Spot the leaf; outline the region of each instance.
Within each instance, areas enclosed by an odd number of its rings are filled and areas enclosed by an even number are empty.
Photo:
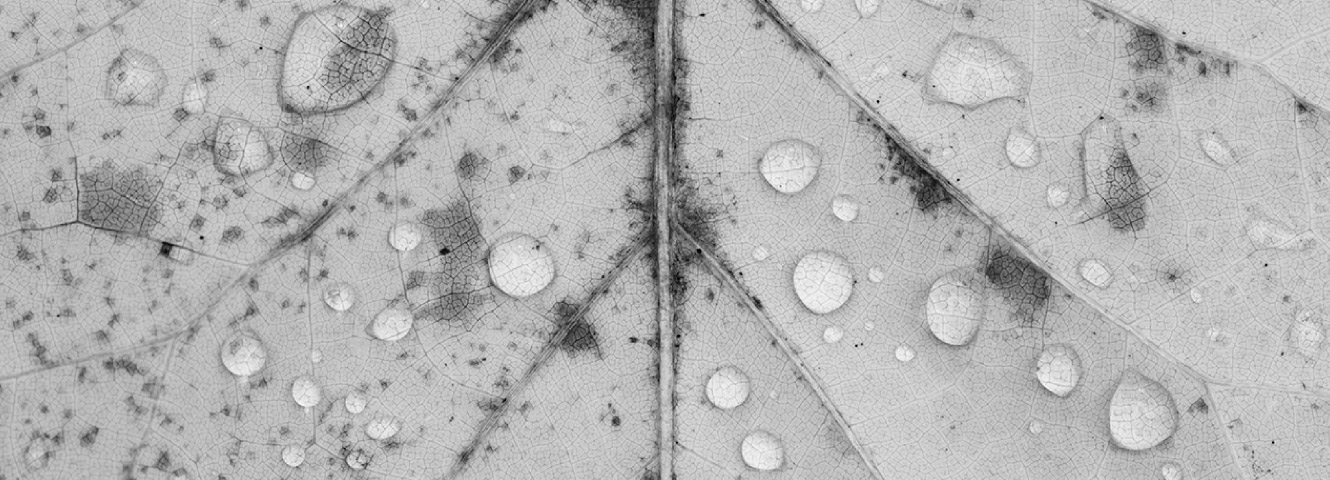
[[[11,36],[0,48],[0,110],[9,118],[0,138],[9,180],[0,194],[5,353],[0,353],[0,478],[363,478],[1154,478],[1319,478],[1327,475],[1326,265],[1321,263],[1326,134],[1314,56],[1318,37],[1273,31],[1250,45],[1190,14],[1165,15],[1154,5],[780,1],[731,3],[540,0],[284,5],[243,1],[222,4],[113,2],[77,8],[67,2],[0,9]],[[1279,16],[1270,9],[1238,21],[1256,25]],[[1317,14],[1297,5],[1294,23]]]

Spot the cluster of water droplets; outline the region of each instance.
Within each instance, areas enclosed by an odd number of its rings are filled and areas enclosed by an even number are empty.
[[[724,366],[714,371],[708,379],[705,386],[705,394],[708,401],[717,408],[724,410],[732,410],[740,407],[746,403],[753,390],[752,382],[746,373],[734,366]],[[779,438],[766,430],[753,430],[742,440],[740,448],[744,462],[751,468],[764,471],[775,470],[784,464],[784,453],[783,444]]]

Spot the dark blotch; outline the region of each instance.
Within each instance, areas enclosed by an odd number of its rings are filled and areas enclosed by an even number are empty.
[[[474,152],[468,151],[457,161],[457,172],[460,177],[465,180],[475,180],[486,174],[489,162],[486,158]]]
[[[1164,42],[1157,32],[1137,25],[1133,31],[1131,38],[1126,45],[1126,49],[1131,59],[1129,64],[1135,73],[1152,72],[1163,72],[1167,70],[1167,59]]]
[[[1051,282],[1048,276],[1039,268],[1006,246],[995,246],[990,249],[983,273],[992,285],[1001,292],[1006,300],[1017,308],[1016,314],[1023,323],[1030,324],[1035,320],[1046,305],[1051,295]]]
[[[526,169],[518,165],[514,165],[509,168],[508,173],[508,180],[510,184],[516,183],[525,177],[526,173]]]
[[[1145,227],[1146,213],[1144,203],[1145,192],[1142,186],[1142,180],[1124,146],[1119,146],[1115,150],[1113,158],[1106,172],[1108,193],[1103,199],[1107,210],[1105,217],[1114,230],[1125,232],[1139,231]]]
[[[96,426],[91,426],[80,435],[79,441],[81,446],[85,447],[90,447],[96,443],[100,428]]]
[[[1206,401],[1202,398],[1198,398],[1197,400],[1190,405],[1188,409],[1188,413],[1196,413],[1205,414],[1209,412],[1209,407]]]
[[[161,179],[148,174],[141,168],[129,170],[120,168],[111,162],[107,161],[79,175],[78,220],[91,227],[146,236],[161,222],[162,213],[157,201],[163,183]]]
[[[554,313],[558,326],[566,332],[558,345],[560,349],[572,354],[590,351],[600,352],[600,348],[598,335],[595,327],[586,321],[585,315],[578,315],[579,305],[566,301],[558,301],[554,307]]]
[[[432,247],[438,254],[418,264],[412,273],[407,295],[417,306],[416,317],[423,320],[456,322],[473,320],[477,311],[487,299],[487,287],[484,283],[482,274],[488,247],[480,232],[479,223],[466,200],[462,199],[441,208],[432,208],[422,213],[417,220],[425,228]]]

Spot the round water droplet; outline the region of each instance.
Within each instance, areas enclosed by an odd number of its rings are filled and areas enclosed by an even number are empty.
[[[1037,435],[1043,432],[1044,428],[1044,425],[1041,421],[1035,420],[1031,421],[1028,427],[1030,433]]]
[[[409,222],[396,224],[389,232],[389,243],[395,249],[401,252],[408,252],[416,248],[422,242],[423,236],[423,230],[419,224]]]
[[[718,408],[725,409],[735,408],[744,403],[751,392],[751,384],[747,375],[737,368],[732,366],[727,366],[719,369],[712,374],[706,385],[706,394],[709,401]]]
[[[801,140],[795,139],[787,139],[771,144],[761,159],[759,169],[766,181],[779,192],[787,194],[798,193],[810,185],[815,179],[822,163],[821,154],[815,147]]]
[[[376,440],[385,440],[397,434],[401,427],[401,422],[396,418],[384,416],[380,416],[373,419],[367,423],[365,429],[367,436]]]
[[[201,113],[205,110],[207,101],[208,93],[206,85],[198,80],[194,80],[186,84],[182,90],[181,108],[187,113],[191,115],[196,115]]]
[[[1065,205],[1069,200],[1070,196],[1070,192],[1067,186],[1059,183],[1049,184],[1047,188],[1046,199],[1047,204],[1052,208],[1059,208]]]
[[[372,456],[361,448],[357,448],[348,453],[346,459],[347,465],[354,470],[362,470],[366,468],[372,460]]]
[[[1236,162],[1232,151],[1223,137],[1217,132],[1211,130],[1199,132],[1197,136],[1197,141],[1204,154],[1212,161],[1221,166],[1228,166]]]
[[[1105,288],[1113,281],[1113,274],[1106,265],[1096,259],[1087,259],[1081,262],[1078,269],[1081,277],[1091,284],[1099,288]]]
[[[1035,137],[1023,128],[1017,127],[1010,129],[1006,144],[1006,152],[1010,163],[1017,168],[1030,168],[1039,164],[1041,159]]]
[[[156,57],[135,48],[124,48],[117,57],[112,60],[106,71],[105,93],[116,104],[124,106],[136,105],[143,106],[156,105],[167,83],[167,76]]]
[[[1065,397],[1077,386],[1082,373],[1082,369],[1079,356],[1071,346],[1061,344],[1047,346],[1039,356],[1037,367],[1037,377],[1043,387],[1050,392],[1060,397]]]
[[[860,206],[858,202],[851,196],[845,194],[841,194],[834,197],[832,201],[832,210],[834,215],[843,222],[851,222],[855,220],[859,212]]]
[[[783,446],[780,440],[771,433],[759,430],[751,433],[742,441],[741,452],[744,462],[751,468],[764,471],[776,470],[782,466],[784,457]]]
[[[1316,359],[1325,345],[1326,329],[1320,313],[1312,308],[1298,312],[1288,331],[1288,339],[1294,350],[1308,359]]]
[[[910,362],[915,358],[916,352],[913,347],[906,345],[899,345],[895,351],[896,358],[901,362]]]
[[[284,462],[291,467],[298,467],[302,465],[306,457],[306,450],[303,446],[295,445],[290,445],[284,448],[281,455]]]
[[[812,312],[818,314],[825,314],[835,311],[845,304],[850,297],[853,289],[854,279],[849,263],[840,255],[826,251],[815,251],[804,256],[795,267],[793,274],[794,289],[803,304]]]
[[[944,343],[955,346],[968,344],[974,337],[982,323],[985,306],[985,298],[977,279],[965,272],[954,272],[940,278],[934,282],[930,289],[926,311],[927,322],[933,335]]]
[[[801,7],[805,12],[810,13],[814,13],[819,11],[823,8],[824,4],[824,0],[800,0]]]
[[[555,265],[551,251],[535,238],[524,234],[510,234],[497,241],[491,250],[489,258],[489,271],[493,284],[501,291],[511,296],[520,298],[536,294],[548,286],[555,276]]]
[[[1112,397],[1109,412],[1110,433],[1113,442],[1124,449],[1137,451],[1152,448],[1170,437],[1176,429],[1178,421],[1174,399],[1169,391],[1156,381],[1132,369],[1124,372]]]
[[[310,352],[310,359],[312,363],[320,363],[323,359],[323,353],[319,350],[315,349]]]
[[[874,283],[881,283],[885,278],[885,271],[880,267],[874,267],[870,268],[869,275],[869,280]]]
[[[311,408],[317,405],[321,400],[321,388],[311,377],[305,376],[301,376],[294,380],[292,384],[291,391],[292,396],[296,403],[301,406],[307,408]]]
[[[384,9],[372,10],[344,5],[335,5],[317,9],[298,17],[285,46],[278,89],[281,110],[303,114],[318,114],[344,109],[361,101],[382,82],[394,61],[397,49],[397,35],[388,20],[391,11]]]
[[[757,261],[763,261],[768,258],[769,258],[770,254],[769,250],[763,246],[758,246],[753,249],[752,254],[753,259]]]
[[[357,390],[349,392],[344,400],[344,405],[347,411],[352,414],[357,414],[364,411],[369,401],[368,396],[364,393]]]
[[[249,332],[237,331],[223,342],[221,350],[221,359],[225,367],[234,375],[241,377],[248,377],[257,373],[265,366],[267,357],[266,349],[262,342]]]
[[[214,166],[217,171],[230,177],[243,177],[267,168],[273,163],[273,155],[266,133],[245,119],[232,117],[223,117],[211,128],[210,135]]]
[[[837,326],[828,326],[824,331],[823,338],[826,343],[837,343],[843,338],[844,334],[843,329]]]
[[[395,342],[405,337],[410,331],[414,323],[412,312],[403,309],[393,308],[386,308],[376,316],[371,325],[371,335],[380,340]]]
[[[1183,480],[1184,478],[1183,472],[1181,466],[1174,462],[1170,461],[1162,464],[1160,471],[1161,475],[1164,480]]]
[[[291,175],[290,182],[292,187],[302,191],[307,191],[312,189],[317,183],[315,177],[305,172],[295,172]]]
[[[339,312],[343,312],[348,310],[354,306],[356,296],[354,288],[349,284],[345,282],[333,282],[325,287],[323,297],[326,304],[332,309]]]

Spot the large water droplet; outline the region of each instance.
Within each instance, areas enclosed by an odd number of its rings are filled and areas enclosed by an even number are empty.
[[[1070,192],[1068,187],[1060,183],[1054,183],[1047,186],[1046,199],[1047,204],[1052,208],[1059,208],[1065,205],[1070,200]]]
[[[1181,466],[1174,462],[1169,461],[1162,464],[1160,471],[1161,475],[1164,480],[1184,480],[1184,475]]]
[[[1047,346],[1039,356],[1037,367],[1037,377],[1043,387],[1050,392],[1060,397],[1065,397],[1078,385],[1082,372],[1081,362],[1079,356],[1071,346],[1061,344]]]
[[[885,273],[884,269],[880,267],[875,266],[870,268],[868,277],[871,283],[881,283],[885,278]]]
[[[811,184],[817,176],[822,161],[821,154],[816,148],[806,142],[796,139],[788,139],[773,143],[767,150],[761,160],[759,167],[761,173],[767,182],[780,193],[790,194],[800,192]]]
[[[1040,163],[1041,157],[1035,137],[1022,127],[1012,127],[1009,132],[1006,143],[1006,152],[1009,162],[1014,166],[1020,168],[1032,168]]]
[[[845,194],[841,194],[834,197],[832,201],[832,210],[834,215],[843,222],[851,222],[855,220],[859,212],[860,206],[858,202],[852,196]]]
[[[284,51],[279,88],[279,97],[284,110],[300,114],[323,113],[346,108],[362,100],[381,83],[395,60],[397,41],[395,32],[387,21],[391,9],[369,10],[357,7],[337,5],[321,8],[300,17],[293,28]]]
[[[356,299],[355,288],[345,282],[333,282],[325,287],[323,297],[326,304],[335,311],[342,312],[346,311],[353,307]]]
[[[266,349],[262,342],[250,333],[243,331],[237,331],[229,336],[222,344],[221,353],[221,359],[224,365],[232,374],[242,378],[251,376],[257,373],[265,366],[267,357]]]
[[[1231,149],[1225,139],[1217,132],[1212,130],[1199,132],[1197,136],[1197,141],[1205,156],[1215,163],[1221,166],[1227,166],[1235,163],[1235,158]]]
[[[913,347],[906,345],[899,345],[895,351],[895,356],[899,362],[910,362],[915,358],[916,352]]]
[[[776,470],[783,465],[784,454],[782,442],[774,435],[766,431],[759,430],[751,433],[742,441],[741,452],[745,464],[754,469],[765,471]]]
[[[244,119],[233,117],[222,117],[211,129],[211,150],[216,170],[228,176],[241,177],[269,168],[273,161],[273,156],[267,134]]]
[[[1109,421],[1112,441],[1117,445],[1128,450],[1146,450],[1159,444],[1171,436],[1177,427],[1177,412],[1174,400],[1170,392],[1158,382],[1133,370],[1127,370],[1122,376],[1110,402]]]
[[[845,304],[852,294],[854,281],[853,273],[848,262],[838,254],[826,251],[814,251],[804,256],[797,264],[793,273],[793,284],[797,295],[805,306],[814,313],[825,314],[835,311]]]
[[[311,408],[317,405],[321,400],[321,388],[310,376],[301,376],[294,380],[292,384],[291,391],[292,396],[296,403],[301,406],[307,408]]]
[[[997,99],[1025,96],[1030,76],[1023,66],[994,40],[954,32],[946,40],[936,57],[924,83],[923,92],[926,98],[954,104],[967,108],[974,108]]]
[[[167,76],[157,59],[148,53],[132,48],[124,48],[107,69],[105,87],[106,95],[115,103],[122,106],[137,105],[151,106],[156,105],[167,82]]]
[[[419,224],[411,222],[405,222],[394,225],[389,233],[389,243],[395,249],[401,252],[408,252],[416,248],[422,242],[424,233],[422,228]]]
[[[492,248],[489,259],[489,271],[493,284],[501,291],[513,297],[526,297],[538,293],[551,283],[555,275],[555,265],[551,251],[535,238],[524,234],[511,234],[498,240]]]
[[[306,450],[303,446],[297,445],[291,445],[284,448],[281,455],[284,462],[291,467],[298,467],[302,465],[306,457]]]
[[[357,414],[363,412],[368,404],[369,400],[367,394],[358,390],[354,390],[347,394],[344,400],[344,405],[347,411],[352,414]]]
[[[709,401],[718,408],[725,409],[735,408],[744,403],[751,392],[751,384],[747,375],[737,368],[732,366],[726,366],[715,371],[709,379],[706,385],[706,394]]]
[[[414,323],[414,317],[410,311],[396,308],[386,308],[377,315],[371,323],[370,334],[377,339],[390,342],[395,342],[405,337],[410,331]]]
[[[1295,317],[1288,331],[1288,339],[1294,350],[1308,359],[1316,359],[1325,345],[1326,331],[1322,316],[1317,310],[1308,309],[1299,312]]]
[[[973,275],[962,272],[954,272],[938,279],[931,286],[926,307],[927,323],[933,335],[941,341],[950,345],[958,346],[968,344],[974,337],[982,323],[986,300],[979,282]]]
[[[827,326],[823,333],[823,338],[826,343],[833,344],[838,342],[844,337],[844,331],[841,327],[835,326]]]
[[[1080,275],[1089,283],[1099,288],[1106,288],[1112,281],[1113,275],[1109,268],[1097,259],[1086,259],[1080,263],[1078,268]]]
[[[379,416],[367,423],[365,429],[366,435],[375,440],[384,440],[390,438],[398,433],[401,427],[401,422],[397,418],[386,416]]]

